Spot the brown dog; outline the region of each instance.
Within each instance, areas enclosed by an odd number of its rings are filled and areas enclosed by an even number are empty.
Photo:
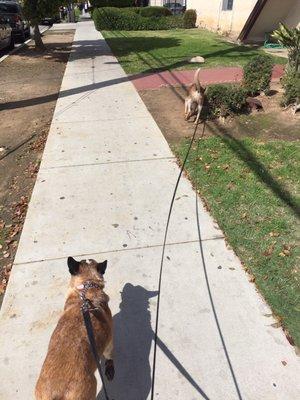
[[[185,100],[185,120],[190,120],[191,116],[197,114],[195,121],[195,125],[196,124],[198,123],[203,106],[205,98],[205,92],[206,88],[202,87],[199,79],[200,67],[196,72],[194,78],[194,83],[189,87],[188,91],[188,95]]]
[[[90,301],[92,309],[90,313],[94,334],[99,356],[103,355],[106,359],[105,368],[106,377],[111,381],[114,376],[114,366],[112,356],[113,347],[112,326],[112,316],[108,305],[109,297],[103,292],[104,284],[103,275],[106,269],[107,261],[99,263],[93,260],[83,260],[78,262],[69,256],[68,265],[71,275],[70,286],[63,313],[51,337],[46,358],[37,383],[35,392],[36,400],[96,400],[97,385],[95,376],[96,364],[90,349],[88,338],[81,311],[81,303],[80,294],[84,289],[86,298]]]

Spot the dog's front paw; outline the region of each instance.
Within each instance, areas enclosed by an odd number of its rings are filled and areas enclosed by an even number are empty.
[[[105,363],[105,374],[107,378],[109,381],[113,380],[115,372],[114,365],[114,364],[113,360],[107,360]]]

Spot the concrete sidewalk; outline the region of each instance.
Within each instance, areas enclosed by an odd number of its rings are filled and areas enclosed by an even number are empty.
[[[179,168],[161,132],[105,42],[90,21],[78,23],[71,57],[66,70],[39,173],[37,179],[1,313],[0,330],[1,400],[29,400],[33,398],[33,389],[47,349],[49,338],[62,309],[69,277],[66,264],[66,256],[109,261],[106,277],[114,317],[116,372],[115,380],[107,385],[110,396],[116,400],[145,400],[150,398],[153,345],[159,267],[166,219]],[[298,359],[281,330],[271,326],[274,321],[268,308],[247,279],[238,259],[226,246],[221,231],[200,203],[200,220],[209,283],[220,332],[216,326],[200,256],[195,211],[195,194],[188,180],[183,177],[177,193],[168,236],[161,298],[156,369],[155,400],[193,400],[202,398],[216,400],[294,400],[298,397],[300,369]],[[97,400],[104,399],[100,392]]]

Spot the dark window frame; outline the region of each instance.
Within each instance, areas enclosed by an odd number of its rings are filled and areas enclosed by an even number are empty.
[[[222,11],[231,11],[233,10],[233,6],[234,0],[223,0],[222,5]]]

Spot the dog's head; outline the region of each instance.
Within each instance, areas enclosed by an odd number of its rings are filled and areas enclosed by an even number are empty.
[[[77,261],[72,257],[68,257],[67,263],[68,265],[69,271],[71,275],[71,286],[76,286],[81,283],[87,281],[96,281],[103,284],[103,276],[106,270],[107,266],[107,260],[99,263],[92,259]]]

